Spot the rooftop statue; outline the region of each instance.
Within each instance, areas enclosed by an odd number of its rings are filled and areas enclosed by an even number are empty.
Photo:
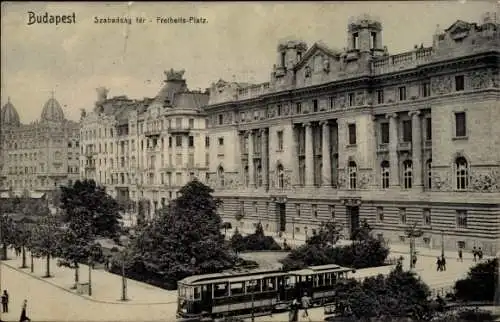
[[[171,68],[168,72],[168,70],[164,72],[165,76],[166,76],[167,80],[180,80],[184,79],[182,78],[185,72],[185,70],[175,71]]]

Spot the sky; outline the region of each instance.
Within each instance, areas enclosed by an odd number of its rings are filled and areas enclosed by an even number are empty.
[[[332,48],[343,49],[346,45],[348,19],[366,13],[378,18],[383,25],[382,38],[391,55],[411,50],[415,44],[432,46],[432,37],[438,24],[444,30],[459,19],[471,22],[480,22],[484,12],[498,12],[498,1],[474,1],[342,2],[208,2],[184,3],[104,2],[14,2],[1,2],[1,105],[5,105],[9,96],[24,124],[39,119],[44,104],[51,96],[51,91],[60,103],[68,119],[78,120],[82,109],[91,110],[97,97],[96,88],[103,85],[110,90],[108,96],[125,95],[133,99],[155,96],[163,84],[165,69],[185,69],[184,77],[190,89],[205,89],[218,80],[249,82],[267,82],[277,58],[277,45],[280,40],[291,38],[303,40],[310,46],[317,41],[322,41]],[[76,14],[76,24],[45,25],[39,24],[27,25],[29,10],[38,14]],[[124,17],[146,17],[146,23],[142,24],[94,24],[95,17]],[[158,24],[155,19],[159,17],[202,17],[208,22],[204,24]]]

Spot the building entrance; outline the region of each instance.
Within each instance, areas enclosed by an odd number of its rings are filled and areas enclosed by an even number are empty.
[[[347,214],[350,225],[350,239],[353,239],[355,232],[359,229],[360,225],[359,212],[359,206],[347,206],[346,209]]]
[[[276,214],[278,222],[279,231],[281,232],[285,232],[286,230],[286,204],[284,203],[276,203]]]

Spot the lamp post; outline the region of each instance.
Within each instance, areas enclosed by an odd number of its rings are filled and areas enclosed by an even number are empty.
[[[441,230],[441,256],[444,257],[444,230]]]
[[[305,233],[305,242],[307,242],[308,236],[308,227],[306,227],[308,226],[304,227]]]
[[[30,250],[31,264],[31,273],[35,272],[34,271],[34,258],[32,250]]]
[[[93,257],[89,256],[88,263],[88,282],[89,280],[88,295],[91,296],[92,296],[92,279],[91,275],[92,269],[92,258]]]
[[[121,301],[126,301],[128,300],[127,295],[127,280],[125,274],[125,264],[127,257],[127,253],[128,239],[129,238],[125,236],[121,238],[122,245],[124,245],[124,246],[121,253],[121,264],[122,284]]]

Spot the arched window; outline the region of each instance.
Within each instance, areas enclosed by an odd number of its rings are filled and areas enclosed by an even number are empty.
[[[349,189],[356,189],[357,179],[357,166],[355,162],[354,161],[350,161],[348,165],[348,169],[349,185]]]
[[[412,162],[411,160],[407,160],[403,162],[403,174],[404,188],[407,189],[411,189],[412,187],[412,178],[413,174],[412,167]]]
[[[385,189],[389,188],[390,176],[390,165],[388,161],[383,161],[381,164],[381,172],[382,184],[382,188]]]
[[[432,187],[432,159],[428,159],[430,160],[427,160],[425,169],[426,171],[426,184],[428,189],[431,189]]]
[[[463,157],[458,157],[455,161],[455,171],[456,189],[459,190],[467,190],[469,182],[468,173],[468,165],[467,160]]]
[[[244,167],[244,183],[245,187],[248,187],[249,185],[249,169],[248,165]]]
[[[277,167],[278,183],[278,187],[279,189],[283,189],[284,187],[284,169],[282,165],[280,164],[279,163]]]
[[[218,170],[217,171],[218,179],[220,187],[224,187],[225,182],[224,181],[224,170],[222,166],[219,166]]]

